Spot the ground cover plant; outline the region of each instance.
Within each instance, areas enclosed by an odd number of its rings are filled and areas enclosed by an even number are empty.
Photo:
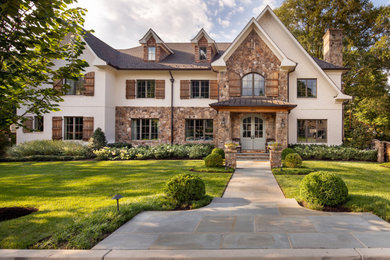
[[[0,248],[90,248],[95,244],[141,211],[148,210],[170,210],[163,197],[163,192],[166,182],[176,174],[190,173],[201,178],[204,182],[206,187],[206,195],[214,197],[221,196],[232,173],[223,173],[191,172],[190,169],[203,166],[204,162],[199,160],[161,161],[152,160],[144,161],[81,161],[59,162],[10,162],[0,163],[0,207],[36,207],[38,211],[23,217],[0,222]],[[120,201],[120,212],[117,214],[115,201],[111,199],[116,193],[125,196]],[[192,205],[193,209],[208,201]]]
[[[303,161],[303,167],[314,169],[318,171],[327,171],[336,174],[342,178],[348,187],[349,193],[348,200],[341,206],[347,209],[356,212],[372,212],[390,223],[390,168],[382,167],[380,163],[364,162],[320,161]],[[301,203],[300,188],[301,180],[306,176],[300,175],[274,175],[287,198],[294,198]]]

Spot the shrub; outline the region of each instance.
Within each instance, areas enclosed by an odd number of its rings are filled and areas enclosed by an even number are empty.
[[[284,163],[287,167],[292,168],[297,168],[302,166],[302,160],[301,156],[297,153],[291,153],[287,155],[284,161]]]
[[[205,184],[201,178],[192,174],[180,174],[182,175],[177,175],[173,177],[167,182],[165,190],[166,197],[171,201],[175,203],[177,207],[182,207],[190,204],[194,201],[202,199],[205,195]]]
[[[93,150],[98,150],[106,146],[107,145],[107,141],[104,133],[100,127],[96,129],[89,140],[88,147]]]
[[[285,159],[287,155],[292,153],[296,153],[296,151],[292,148],[286,148],[282,151],[281,156],[282,160],[286,160]]]
[[[205,163],[205,166],[208,167],[222,167],[223,165],[223,161],[222,157],[218,154],[217,153],[213,153],[209,155],[204,159]]]
[[[133,146],[129,143],[121,142],[117,142],[115,143],[111,143],[107,144],[107,147],[114,148],[130,148]]]
[[[213,146],[212,145],[204,144],[196,144],[194,145],[189,145],[189,158],[192,159],[201,159],[205,157],[210,154],[213,148]]]
[[[314,208],[318,207],[329,206],[335,206],[345,202],[348,196],[348,189],[345,183],[342,178],[332,173],[328,172],[320,172],[315,172],[305,176],[302,180],[300,186],[300,196],[309,206]]]
[[[223,158],[221,159],[225,159],[225,153],[223,149],[221,148],[214,148],[211,153],[214,154],[214,153],[218,154]]]

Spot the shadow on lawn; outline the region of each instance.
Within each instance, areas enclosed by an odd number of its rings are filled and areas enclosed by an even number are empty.
[[[352,194],[348,196],[348,201],[343,205],[355,212],[370,212],[380,217],[386,221],[390,223],[390,200],[384,198],[379,196],[367,195],[362,195]]]

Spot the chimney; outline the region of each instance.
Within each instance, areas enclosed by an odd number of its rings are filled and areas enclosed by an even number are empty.
[[[323,37],[323,52],[324,60],[329,63],[342,67],[343,65],[343,53],[342,55],[343,47],[343,34],[341,29],[328,29]]]

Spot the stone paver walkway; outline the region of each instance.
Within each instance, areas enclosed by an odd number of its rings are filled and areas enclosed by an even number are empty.
[[[144,212],[138,215],[97,245],[93,249],[181,250],[234,249],[318,249],[384,247],[390,247],[390,224],[372,214],[366,213],[332,213],[308,210],[299,206],[295,200],[285,198],[270,170],[269,162],[263,162],[243,161],[238,164],[238,168],[234,174],[222,198],[217,198],[208,206],[200,209],[188,211],[158,212]]]

